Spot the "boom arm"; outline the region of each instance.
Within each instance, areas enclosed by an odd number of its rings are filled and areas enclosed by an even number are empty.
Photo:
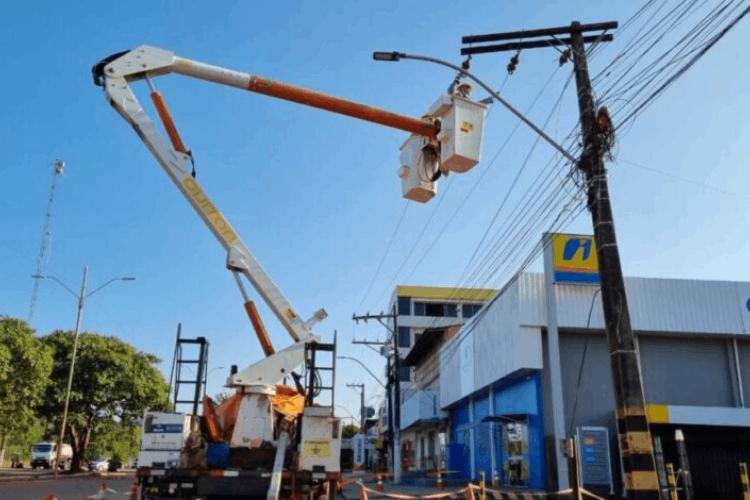
[[[437,123],[401,115],[252,75],[205,64],[178,57],[170,51],[148,46],[142,46],[133,50],[113,55],[94,66],[93,70],[95,83],[104,87],[108,101],[134,129],[178,188],[187,199],[227,252],[227,267],[234,273],[246,302],[246,307],[252,319],[254,309],[245,292],[239,273],[247,278],[294,340],[295,344],[275,354],[268,340],[255,325],[267,358],[230,377],[229,383],[235,385],[272,384],[289,373],[303,361],[302,342],[315,338],[311,330],[312,325],[326,317],[325,310],[319,310],[309,321],[303,321],[271,278],[192,175],[192,158],[180,140],[159,93],[152,94],[172,144],[164,139],[142,107],[130,86],[131,82],[143,79],[150,81],[150,77],[174,72],[316,107],[401,129],[434,139],[438,130]]]

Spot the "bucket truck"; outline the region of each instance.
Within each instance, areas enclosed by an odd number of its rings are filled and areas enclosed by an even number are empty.
[[[172,416],[160,412],[145,416],[150,428],[144,430],[144,443],[158,443],[171,430],[180,437],[171,445],[179,450],[182,458],[174,463],[139,463],[140,498],[210,498],[214,495],[275,498],[299,495],[333,495],[334,483],[340,478],[340,422],[333,412],[333,386],[321,388],[315,352],[330,351],[334,360],[330,369],[335,374],[335,344],[323,344],[311,328],[327,316],[323,308],[304,321],[196,180],[190,152],[183,143],[162,96],[152,82],[158,76],[175,73],[323,109],[410,132],[411,136],[402,147],[400,175],[405,198],[425,202],[435,195],[439,173],[467,171],[478,162],[485,108],[462,95],[442,96],[423,118],[409,117],[261,77],[182,58],[167,50],[146,45],[107,57],[92,68],[95,85],[102,86],[108,103],[130,124],[227,253],[226,268],[233,274],[243,298],[246,310],[266,357],[230,375],[225,384],[236,391],[230,402],[214,408],[210,400],[204,401],[204,416]],[[293,339],[291,346],[276,351],[245,287],[244,280],[248,281]],[[131,85],[145,79],[151,91],[151,98],[166,134],[166,139],[138,101]],[[193,452],[202,446],[211,452],[211,442],[229,445],[229,458],[210,461]],[[319,406],[313,399],[323,389],[331,389],[331,406]],[[277,385],[280,380],[294,375],[297,389]],[[306,369],[306,377],[295,375],[301,365]],[[279,391],[290,396],[279,400]]]

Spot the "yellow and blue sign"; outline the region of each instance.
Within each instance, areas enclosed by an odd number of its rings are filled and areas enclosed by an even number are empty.
[[[596,284],[600,282],[597,253],[593,236],[587,235],[561,234],[552,235],[554,282]]]

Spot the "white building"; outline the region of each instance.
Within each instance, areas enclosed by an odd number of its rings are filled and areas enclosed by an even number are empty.
[[[481,312],[440,348],[439,408],[447,413],[449,423],[448,468],[460,470],[462,477],[476,479],[482,470],[505,486],[552,491],[567,484],[567,464],[558,458],[559,439],[597,427],[585,440],[584,483],[605,493],[621,491],[619,454],[615,424],[613,386],[599,288],[592,278],[588,284],[546,283],[544,273],[522,273],[494,297]],[[665,461],[676,463],[675,430],[680,429],[685,436],[696,498],[735,498],[739,496],[738,461],[750,462],[750,327],[750,283],[626,277],[626,289],[652,435],[660,441]],[[589,468],[589,458],[598,460],[598,469]],[[549,316],[551,303],[556,306],[556,317]],[[545,288],[555,291],[553,298],[545,293]]]
[[[485,302],[497,292],[491,289],[476,289],[414,286],[397,286],[390,302],[397,310],[397,339],[400,357],[403,361],[417,345],[434,349],[436,345],[427,339],[421,340],[425,330],[459,325],[476,314]],[[428,470],[437,467],[443,442],[440,435],[446,430],[446,414],[438,408],[439,381],[437,356],[434,357],[434,372],[427,380],[415,381],[415,368],[402,364],[399,376],[401,396],[401,418],[400,422],[403,466],[404,470]]]

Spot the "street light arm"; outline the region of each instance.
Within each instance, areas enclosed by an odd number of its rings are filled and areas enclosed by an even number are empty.
[[[385,386],[371,370],[358,359],[347,356],[337,356],[338,359],[345,359],[353,361],[357,363],[383,388],[385,388]]]
[[[393,51],[395,52],[373,52],[373,59],[380,61],[398,61],[402,59],[406,59],[419,60],[433,63],[447,67],[452,69],[474,81],[505,107],[539,135],[556,150],[572,163],[577,163],[577,159],[563,147],[530,120],[489,86],[480,79],[467,70],[449,62],[432,57],[426,56],[407,54]]]
[[[79,294],[77,293],[68,286],[66,284],[56,277],[51,275],[33,275],[30,277],[37,279],[48,279],[52,280],[61,286],[73,296],[77,299],[79,299]]]
[[[136,279],[133,277],[120,277],[116,278],[113,278],[96,288],[87,294],[86,293],[85,298],[87,298],[91,296],[115,281],[133,281]]]

